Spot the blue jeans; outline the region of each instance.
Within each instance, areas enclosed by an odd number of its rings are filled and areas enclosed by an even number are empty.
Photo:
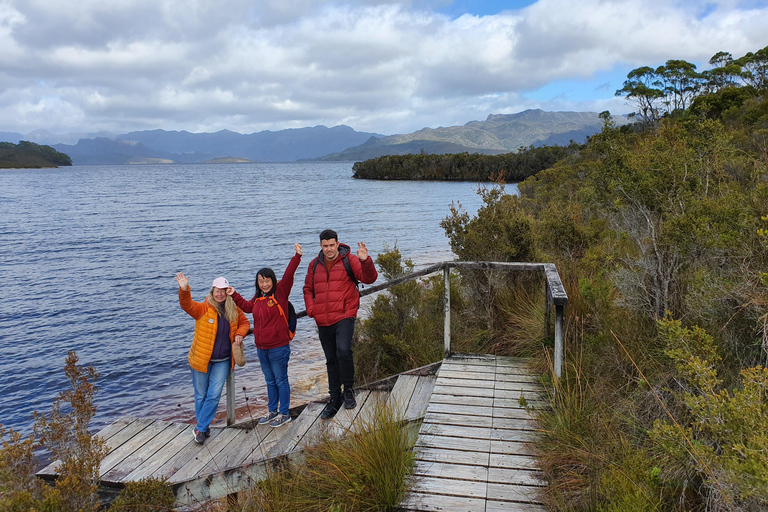
[[[257,349],[260,365],[266,381],[268,397],[268,408],[270,412],[278,412],[282,415],[288,415],[290,403],[290,387],[288,379],[288,363],[290,356],[290,345],[283,346],[270,349]]]
[[[203,432],[208,431],[210,425],[217,411],[222,391],[229,373],[230,367],[230,359],[218,362],[209,362],[207,374],[191,368],[195,399],[195,411],[197,424],[196,427],[198,431]]]

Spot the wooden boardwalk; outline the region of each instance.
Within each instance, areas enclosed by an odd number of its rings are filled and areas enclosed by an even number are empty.
[[[419,434],[416,446],[416,463],[412,488],[401,504],[403,511],[445,511],[490,512],[545,511],[537,496],[543,484],[529,445],[537,439],[535,423],[521,402],[521,395],[529,405],[541,405],[540,396],[543,391],[536,378],[526,369],[524,360],[490,356],[457,355],[442,362]]]
[[[172,486],[177,500],[182,505],[194,506],[213,499],[221,498],[253,486],[255,482],[265,477],[274,461],[298,456],[305,447],[316,444],[322,436],[339,437],[354,429],[370,415],[378,404],[388,402],[399,408],[407,422],[414,422],[424,417],[428,400],[436,379],[433,367],[432,374],[428,370],[399,376],[378,389],[359,389],[357,396],[357,408],[350,410],[343,409],[330,421],[321,421],[318,416],[325,406],[324,402],[310,402],[291,423],[278,428],[272,428],[268,425],[253,426],[252,422],[225,428],[211,428],[211,435],[202,446],[194,442],[192,424],[125,417],[117,420],[96,434],[107,442],[108,452],[100,467],[101,490],[120,489],[125,483],[148,477],[166,478]],[[39,477],[50,480],[56,478],[57,461],[38,472]]]

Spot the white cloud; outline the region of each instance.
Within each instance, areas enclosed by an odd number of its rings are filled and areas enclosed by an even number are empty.
[[[482,17],[471,13],[453,18],[431,10],[429,6],[445,7],[450,1],[399,1],[233,0],[224,4],[211,0],[0,0],[0,120],[0,131],[28,132],[41,127],[54,131],[124,131],[156,128],[211,131],[225,128],[242,132],[303,126],[347,124],[358,130],[398,133],[483,119],[489,114],[517,112],[523,109],[628,111],[629,107],[612,94],[624,80],[595,82],[592,96],[579,99],[573,89],[544,97],[531,92],[551,83],[596,79],[598,73],[659,64],[672,57],[703,64],[718,50],[730,51],[736,57],[767,45],[768,10],[764,2],[715,1],[704,8],[700,2],[648,0],[541,0],[525,8]]]

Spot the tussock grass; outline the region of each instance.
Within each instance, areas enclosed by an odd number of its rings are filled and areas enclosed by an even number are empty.
[[[377,406],[369,418],[358,424],[355,432],[348,432],[346,437],[340,440],[324,437],[319,445],[306,450],[305,461],[301,464],[274,470],[270,476],[251,491],[241,493],[239,504],[230,508],[238,512],[321,511],[380,511],[395,510],[407,489],[414,462],[412,447],[415,440],[403,426],[399,415],[391,408],[382,404]]]

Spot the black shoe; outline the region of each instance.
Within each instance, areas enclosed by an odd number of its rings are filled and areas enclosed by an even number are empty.
[[[199,431],[195,428],[193,435],[196,443],[201,444],[205,442],[206,437],[204,433]]]
[[[341,401],[332,399],[324,408],[320,415],[320,420],[327,420],[333,418],[341,407]]]
[[[345,409],[352,409],[356,407],[355,393],[352,388],[345,388],[344,395],[344,405]]]

